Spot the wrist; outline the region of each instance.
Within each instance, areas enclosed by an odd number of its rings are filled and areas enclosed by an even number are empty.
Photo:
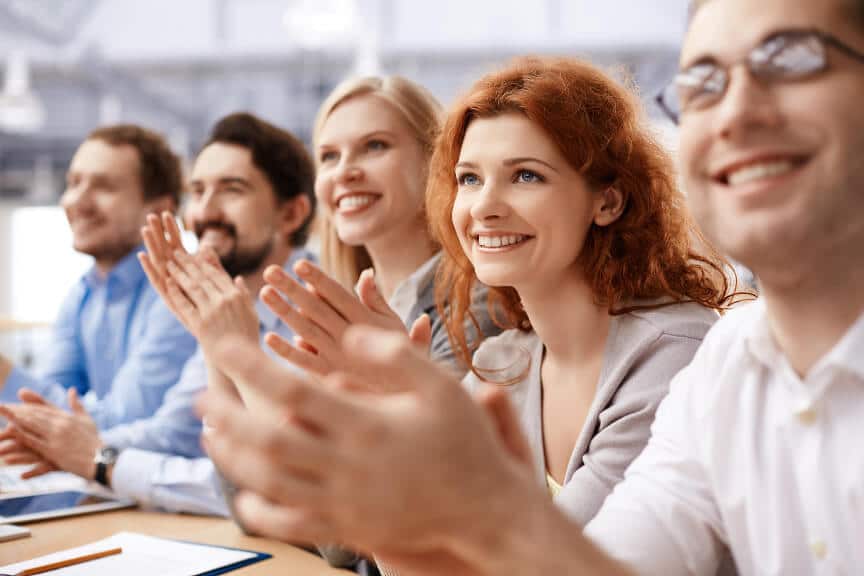
[[[112,475],[114,466],[119,455],[119,450],[113,446],[105,445],[101,445],[96,450],[93,461],[93,473],[91,478],[101,485],[110,488]]]

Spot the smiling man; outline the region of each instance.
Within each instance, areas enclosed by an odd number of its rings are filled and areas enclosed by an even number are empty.
[[[69,221],[75,249],[94,258],[93,266],[70,291],[55,322],[53,338],[46,351],[45,369],[39,377],[26,374],[0,355],[0,402],[16,402],[20,391],[27,387],[55,404],[65,405],[68,389],[76,389],[99,427],[105,429],[152,414],[161,403],[166,390],[177,381],[185,362],[195,349],[195,339],[175,320],[148,282],[134,252],[141,244],[140,230],[148,213],[175,209],[182,186],[181,164],[160,135],[135,125],[115,125],[94,130],[79,147],[70,164],[61,204]]]
[[[331,378],[331,388],[311,386],[250,358],[249,350],[237,350],[236,378],[248,380],[292,412],[292,418],[314,425],[315,435],[245,419],[227,399],[212,394],[205,409],[215,431],[208,440],[210,454],[227,475],[249,490],[238,499],[239,512],[258,532],[285,538],[330,539],[352,543],[410,574],[591,574],[714,575],[729,552],[741,574],[858,574],[864,562],[864,372],[864,116],[864,0],[701,0],[695,5],[681,57],[681,71],[661,101],[680,126],[682,173],[690,202],[706,234],[722,250],[755,271],[763,298],[726,314],[709,333],[691,364],[676,376],[656,415],[649,443],[584,532],[568,519],[566,486],[554,505],[517,457],[525,454],[516,419],[498,390],[481,399],[491,422],[454,381],[416,354],[402,338],[367,330],[350,332],[346,344],[360,370],[377,370],[376,377],[410,387],[404,395],[372,401],[332,391],[356,383],[354,375]],[[291,454],[290,466],[279,466],[281,453]],[[255,446],[280,447],[267,453]]]

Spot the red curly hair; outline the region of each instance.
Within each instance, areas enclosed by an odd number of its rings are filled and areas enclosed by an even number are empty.
[[[431,231],[445,251],[436,282],[436,302],[456,354],[471,367],[472,346],[468,345],[465,332],[466,317],[478,325],[470,314],[471,291],[476,279],[474,268],[462,249],[450,218],[458,189],[454,173],[467,127],[474,120],[518,111],[542,128],[593,190],[602,190],[614,185],[624,196],[626,205],[619,219],[607,226],[591,225],[579,260],[596,301],[614,315],[688,300],[721,311],[733,301],[727,274],[734,278],[732,267],[700,236],[686,209],[684,197],[678,189],[672,159],[643,125],[641,105],[636,95],[590,64],[566,58],[519,58],[502,71],[484,76],[452,107],[432,158],[426,199]],[[488,307],[494,321],[503,328],[531,329],[531,324],[513,287],[490,287]]]

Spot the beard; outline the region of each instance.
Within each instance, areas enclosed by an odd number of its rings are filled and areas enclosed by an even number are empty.
[[[254,247],[240,248],[237,236],[236,226],[226,222],[211,222],[196,223],[194,232],[197,238],[201,238],[207,229],[219,229],[232,239],[232,247],[226,254],[219,254],[220,263],[225,270],[232,278],[238,276],[245,276],[257,271],[272,252],[273,246],[273,240],[270,236],[263,244]]]

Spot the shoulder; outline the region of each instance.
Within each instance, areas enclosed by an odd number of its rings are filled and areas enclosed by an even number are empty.
[[[679,303],[652,309],[639,310],[623,315],[622,318],[631,321],[629,328],[634,331],[642,331],[647,335],[652,332],[658,336],[666,336],[697,339],[702,340],[715,322],[720,318],[719,314],[715,311],[695,303]]]

